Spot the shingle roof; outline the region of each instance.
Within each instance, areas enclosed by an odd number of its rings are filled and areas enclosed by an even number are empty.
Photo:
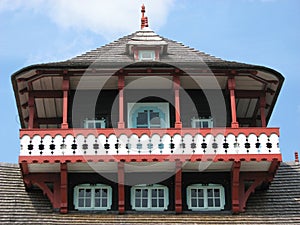
[[[3,224],[97,224],[300,224],[300,168],[299,164],[291,163],[283,163],[280,167],[268,191],[254,193],[249,199],[246,213],[238,215],[222,214],[184,214],[180,215],[168,214],[136,214],[124,215],[85,213],[71,213],[64,215],[52,212],[50,203],[47,199],[40,191],[32,190],[26,193],[18,164],[12,164],[0,163],[0,223]]]
[[[126,52],[127,45],[131,43],[136,43],[139,35],[142,31],[137,31],[137,32],[130,34],[110,43],[65,61],[40,64],[32,65],[24,68],[13,74],[13,77],[23,72],[33,69],[46,68],[86,68],[92,65],[91,64],[103,67],[117,68],[121,68],[128,65],[135,64],[143,65],[143,62],[136,63],[133,57]],[[162,55],[159,62],[153,63],[159,65],[164,64],[168,64],[176,66],[180,68],[184,67],[207,66],[211,68],[234,69],[250,69],[266,71],[273,73],[281,80],[283,80],[282,75],[276,71],[267,67],[237,62],[224,60],[187,46],[183,44],[158,35],[153,32],[159,40],[156,41],[162,45],[167,44],[167,53]],[[152,63],[147,62],[147,67]],[[152,43],[152,39],[147,40]]]

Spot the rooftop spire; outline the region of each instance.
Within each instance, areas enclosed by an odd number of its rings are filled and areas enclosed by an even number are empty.
[[[148,17],[145,17],[144,13],[145,15],[145,8],[144,3],[141,8],[142,17],[141,18],[141,29],[146,28],[144,27],[148,27]]]

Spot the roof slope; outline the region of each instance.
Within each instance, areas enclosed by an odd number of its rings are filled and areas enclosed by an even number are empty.
[[[162,214],[151,215],[153,214],[124,215],[77,213],[71,213],[64,215],[52,212],[50,203],[42,193],[38,191],[34,191],[26,192],[18,165],[0,163],[0,223],[3,224],[97,224],[300,224],[300,166],[293,163],[283,163],[280,167],[277,174],[268,191],[256,193],[250,197],[247,212],[239,215],[219,214],[184,214],[180,215],[166,214]]]
[[[143,62],[136,62],[133,57],[126,52],[127,46],[133,39],[141,33],[151,32],[163,41],[167,43],[168,47],[167,54],[163,54],[158,62],[151,63],[156,65],[169,64],[179,68],[192,66],[193,67],[208,67],[212,69],[216,68],[229,69],[249,69],[265,71],[275,74],[279,80],[283,81],[283,76],[275,70],[262,66],[224,60],[195,49],[178,42],[166,38],[158,35],[152,31],[147,30],[145,31],[141,30],[118,39],[117,40],[95,49],[65,61],[31,65],[20,70],[13,74],[12,77],[32,69],[40,69],[53,68],[57,69],[62,68],[87,68],[92,65],[103,68],[107,67],[112,68],[122,68],[126,66],[134,64],[137,65],[143,65]],[[150,62],[146,62],[147,66],[151,64]]]

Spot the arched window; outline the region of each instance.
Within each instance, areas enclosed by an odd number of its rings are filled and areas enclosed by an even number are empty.
[[[155,184],[151,185],[147,185],[143,184],[141,185],[137,185],[132,187],[131,190],[131,201],[132,209],[136,210],[145,211],[160,211],[167,210],[169,203],[169,196],[168,189],[166,186]]]
[[[112,201],[112,189],[110,186],[102,184],[94,184],[96,185],[88,184],[83,184],[76,186],[74,189],[74,203],[75,209],[82,210],[106,210],[111,209]]]
[[[209,185],[201,184],[194,184],[192,185],[187,187],[187,202],[188,208],[192,210],[193,211],[203,211],[216,210],[220,210],[224,209],[225,203],[225,195],[224,188],[222,185],[216,184],[207,184]]]

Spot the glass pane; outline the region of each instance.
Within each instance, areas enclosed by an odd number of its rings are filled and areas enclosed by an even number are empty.
[[[148,199],[142,199],[142,207],[147,207],[148,205]]]
[[[136,197],[141,197],[141,189],[136,189],[135,194]]]
[[[159,207],[164,207],[164,199],[159,199]]]
[[[207,189],[207,196],[209,197],[213,197],[213,190],[211,189]]]
[[[203,123],[203,128],[208,128],[209,126],[208,122],[207,121],[203,121],[202,125]]]
[[[91,197],[91,189],[87,189],[85,190],[86,194],[85,196],[87,197]]]
[[[95,123],[91,122],[86,123],[88,124],[88,128],[94,128],[94,124]]]
[[[100,197],[100,189],[95,189],[95,197]]]
[[[84,207],[84,199],[79,199],[78,202],[78,207]]]
[[[191,207],[197,207],[197,199],[191,199]]]
[[[204,197],[204,193],[203,189],[198,189],[198,197]]]
[[[208,207],[213,207],[214,206],[213,203],[213,199],[208,199]]]
[[[191,189],[191,197],[197,197],[197,193],[196,195],[197,191],[196,189]]]
[[[104,188],[103,190],[102,188],[102,197],[107,197],[108,195],[108,189]]]
[[[100,207],[100,199],[95,199],[95,207]]]
[[[99,122],[95,122],[95,127],[97,128],[101,128],[101,123]]]
[[[154,127],[160,126],[160,122],[159,113],[157,112],[150,112],[150,124],[156,126]]]
[[[144,197],[148,197],[148,190],[147,189],[143,189],[142,192],[142,196]]]
[[[152,199],[152,207],[157,207],[157,199]]]
[[[102,200],[102,207],[107,207],[107,206],[108,202],[107,204],[107,200],[108,199],[104,198]]]
[[[200,121],[196,121],[195,123],[195,127],[198,128],[202,127],[201,126],[201,122]]]
[[[139,112],[137,118],[137,127],[144,126],[146,125],[147,128],[148,124],[148,120],[147,111],[143,112]]]
[[[220,207],[220,199],[215,199],[215,207]]]
[[[91,199],[89,198],[87,198],[85,202],[85,207],[91,207]]]
[[[141,199],[135,199],[135,207],[141,207],[140,200]]]
[[[198,207],[204,207],[204,199],[198,199]]]
[[[79,189],[79,197],[84,197],[84,189]]]
[[[159,197],[164,197],[164,190],[163,189],[159,189]]]
[[[216,197],[220,197],[220,190],[218,189],[214,189],[214,196]]]
[[[157,197],[157,189],[152,189],[152,198]]]

